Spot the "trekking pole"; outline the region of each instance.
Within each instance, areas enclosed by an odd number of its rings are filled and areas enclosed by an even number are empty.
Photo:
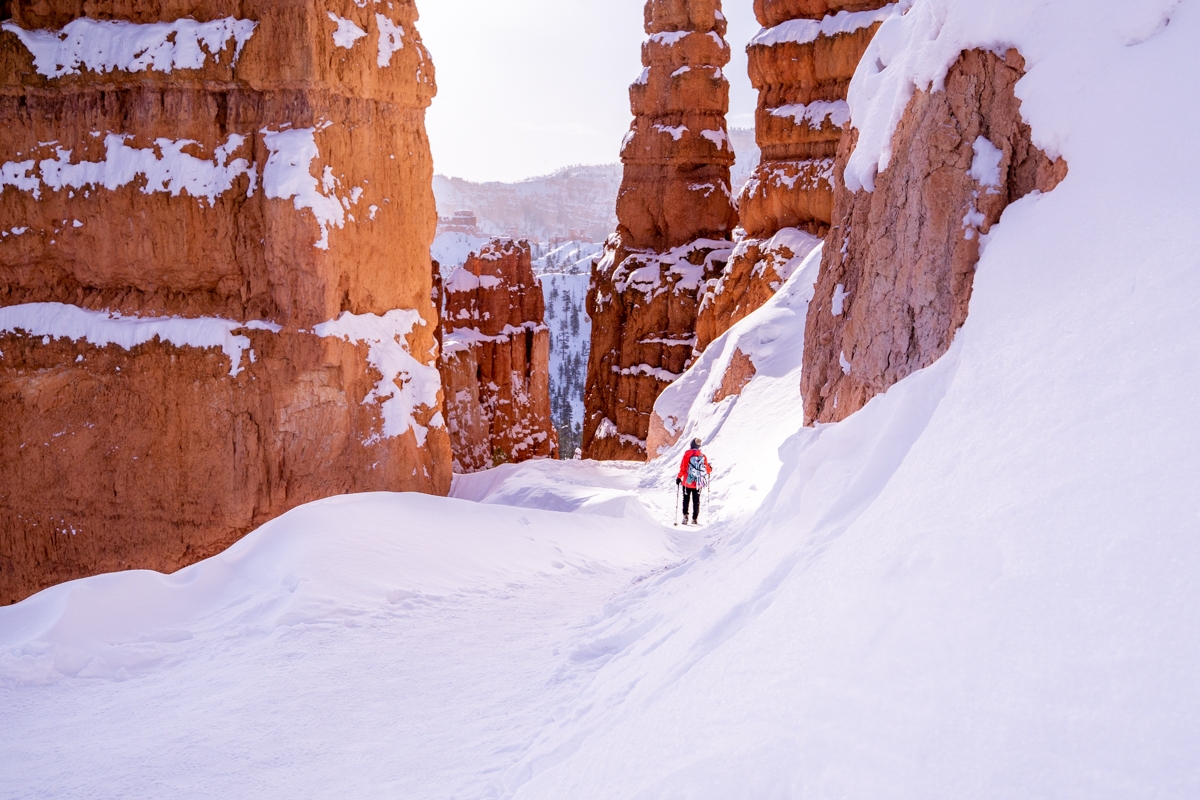
[[[680,491],[680,487],[678,483],[676,485],[677,489],[676,496],[676,500],[674,506],[674,526],[678,527],[678,519],[680,503],[679,501]]]

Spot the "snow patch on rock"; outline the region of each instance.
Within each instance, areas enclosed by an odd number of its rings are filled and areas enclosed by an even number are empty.
[[[10,186],[29,193],[40,200],[43,188],[59,191],[101,187],[113,191],[130,184],[140,178],[145,180],[141,190],[145,195],[161,192],[177,196],[186,192],[189,196],[206,199],[212,207],[217,198],[232,189],[237,178],[244,175],[250,180],[247,195],[253,197],[257,183],[257,172],[253,164],[244,158],[230,160],[230,156],[245,144],[245,136],[231,133],[224,145],[215,148],[212,160],[197,157],[185,152],[185,148],[200,147],[194,140],[157,138],[154,147],[138,148],[128,145],[129,135],[110,133],[105,136],[106,155],[102,160],[72,162],[73,151],[57,146],[54,158],[32,159],[0,165],[0,187]]]
[[[233,334],[240,329],[279,331],[279,327],[272,323],[257,321],[244,323],[215,318],[149,317],[132,317],[109,311],[93,311],[62,303],[31,303],[0,308],[0,333],[23,334],[34,337],[65,338],[74,341],[85,341],[97,347],[116,345],[128,350],[156,339],[180,348],[220,348],[231,361],[230,376],[237,376],[241,371],[242,354],[252,345],[248,337]]]
[[[843,11],[818,20],[802,19],[789,20],[771,28],[763,29],[750,40],[748,47],[763,46],[774,46],[785,43],[802,44],[811,43],[821,36],[830,37],[842,34],[853,33],[889,18],[904,4],[894,3],[879,9],[859,12]]]
[[[416,422],[416,411],[421,408],[436,408],[441,387],[441,377],[435,365],[421,363],[411,354],[407,339],[416,326],[427,324],[418,311],[410,309],[395,309],[383,315],[368,314],[356,315],[345,311],[338,319],[316,325],[313,332],[317,335],[369,346],[368,362],[381,376],[374,390],[365,397],[363,403],[380,403],[383,420],[382,435],[368,440],[369,444],[381,438],[396,438],[413,429],[419,446],[425,445],[429,427],[442,427],[444,422],[440,411],[434,414],[428,427]]]
[[[337,24],[337,29],[333,32],[332,36],[335,46],[346,49],[351,49],[358,40],[367,36],[366,32],[351,20],[343,18],[332,12],[328,12],[328,18]]]
[[[189,18],[145,24],[80,17],[59,30],[25,30],[11,21],[0,24],[0,28],[17,36],[34,57],[35,68],[44,77],[53,79],[80,73],[82,68],[101,73],[120,71],[137,72],[148,70],[170,73],[176,69],[202,69],[209,57],[218,60],[232,40],[234,47],[232,63],[236,64],[242,50],[257,26],[255,21],[229,17],[201,23]]]

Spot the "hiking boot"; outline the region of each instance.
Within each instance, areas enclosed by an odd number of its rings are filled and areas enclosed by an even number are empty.
[[[688,521],[685,517],[682,521],[682,523],[684,526],[688,525]]]

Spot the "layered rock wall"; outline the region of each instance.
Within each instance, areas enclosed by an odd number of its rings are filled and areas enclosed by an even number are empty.
[[[431,63],[417,33],[412,0],[360,7],[350,0],[232,3],[216,1],[146,3],[9,2],[0,44],[0,305],[0,602],[11,602],[54,582],[124,567],[171,571],[219,551],[253,528],[298,504],[341,492],[376,490],[448,491],[450,443],[441,419],[428,250],[436,225],[424,112],[435,90]]]
[[[756,0],[755,11],[763,30],[752,39],[747,49],[751,82],[760,94],[756,117],[756,139],[762,153],[760,163],[738,197],[739,220],[747,234],[720,279],[710,290],[699,315],[697,349],[703,351],[711,341],[765,302],[788,277],[777,269],[792,259],[784,252],[796,249],[775,239],[782,233],[792,246],[799,240],[802,232],[818,238],[828,231],[833,215],[833,171],[838,144],[850,119],[846,98],[851,77],[880,23],[896,7],[887,0]]]
[[[544,322],[545,306],[541,286],[532,269],[531,251],[527,242],[500,238],[484,247],[446,280],[443,325],[442,373],[446,396],[446,409],[456,472],[473,472],[504,463],[558,455],[558,442],[550,408],[550,332]]]
[[[833,225],[826,242],[813,300],[808,309],[802,391],[807,422],[839,421],[863,406],[870,398],[943,355],[966,318],[981,241],[1009,204],[1034,191],[1050,192],[1066,175],[1067,164],[1050,158],[1032,144],[1030,128],[1023,122],[1014,87],[1023,74],[1024,62],[1015,50],[1002,57],[990,52],[965,51],[946,76],[944,90],[914,94],[892,139],[892,157],[887,169],[877,176],[874,191],[846,189],[842,177],[856,142],[853,134],[843,141],[834,173],[838,176]]]
[[[754,5],[763,30],[752,39],[747,49],[751,82],[760,94],[756,117],[756,138],[762,154],[760,164],[739,197],[740,221],[750,239],[767,239],[783,228],[796,227],[820,237],[830,228],[833,209],[833,167],[839,141],[850,117],[846,100],[850,79],[881,21],[893,12],[895,5],[883,0],[758,0]]]
[[[721,272],[733,244],[728,239],[737,222],[728,181],[734,156],[724,124],[728,106],[728,83],[722,71],[731,56],[724,38],[726,27],[719,0],[651,0],[646,4],[645,27],[649,37],[642,50],[644,72],[630,90],[634,120],[621,152],[625,172],[617,203],[618,227],[595,266],[588,298],[593,334],[586,393],[583,450],[589,458],[644,460],[650,416],[657,394],[690,364],[695,340],[695,325],[702,287]]]

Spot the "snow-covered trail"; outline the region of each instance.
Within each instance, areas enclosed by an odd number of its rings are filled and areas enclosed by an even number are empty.
[[[698,545],[635,510],[614,516],[521,509],[410,495],[334,498],[299,509],[256,532],[225,554],[170,577],[149,573],[112,574],[53,588],[18,606],[0,610],[0,797],[324,796],[472,797],[519,753],[570,698],[564,693],[606,653],[587,636],[613,597]]]
[[[316,796],[479,797],[498,791],[547,728],[587,714],[578,702],[598,670],[626,653],[646,629],[626,624],[629,607],[706,555],[742,523],[761,498],[734,481],[722,492],[719,477],[701,529],[673,527],[675,494],[672,466],[542,461],[457,478],[453,499],[398,494],[337,497],[301,508],[260,529],[222,555],[168,577],[143,571],[105,575],[52,588],[17,606],[0,609],[0,797],[279,797]]]

